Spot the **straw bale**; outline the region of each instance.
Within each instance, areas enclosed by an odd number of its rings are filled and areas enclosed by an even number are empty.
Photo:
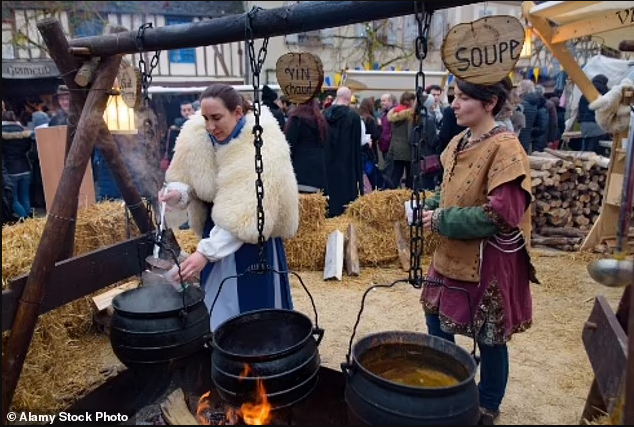
[[[285,245],[287,260],[290,269],[300,271],[304,270],[313,271],[323,270],[325,262],[325,254],[328,235],[337,229],[345,235],[349,224],[354,224],[357,230],[359,263],[363,267],[374,267],[391,265],[398,260],[398,253],[393,228],[393,222],[388,226],[375,227],[359,220],[345,216],[329,218],[324,221],[324,226],[318,231],[302,234],[298,234],[294,237],[285,241]],[[435,247],[437,240],[431,233],[425,232],[424,237],[424,254],[429,255]],[[402,226],[406,227],[405,219],[401,219]],[[405,232],[406,239],[409,243],[409,233]]]
[[[374,192],[360,197],[349,205],[343,215],[338,217],[325,219],[319,229],[307,232],[300,231],[292,238],[285,241],[287,260],[290,268],[294,270],[320,270],[324,268],[326,244],[328,235],[337,229],[345,234],[349,223],[354,224],[357,229],[359,260],[362,267],[392,265],[399,258],[394,233],[394,222],[399,221],[403,228],[406,239],[409,243],[409,235],[405,218],[405,210],[404,203],[411,199],[411,190],[388,190]],[[428,255],[432,253],[437,243],[437,237],[426,231],[424,235],[424,254]],[[431,192],[426,194],[427,198],[431,196]]]
[[[197,250],[197,246],[201,239],[193,230],[189,229],[190,230],[174,230],[174,234],[178,243],[180,246],[182,251],[186,252],[187,254],[191,254]]]
[[[377,229],[392,229],[394,221],[401,221],[405,216],[404,202],[411,200],[412,191],[405,189],[399,189],[397,190],[375,191],[358,198],[347,206],[344,215],[356,219]],[[424,197],[430,197],[434,194],[426,191],[425,195],[421,193],[420,197],[421,203]]]
[[[95,204],[79,211],[75,231],[74,254],[79,255],[98,249],[102,247],[120,242],[126,239],[126,224],[125,207],[119,202],[113,202],[109,201]],[[46,222],[46,218],[31,218],[13,225],[5,225],[2,229],[2,288],[6,288],[8,281],[28,272],[35,256]],[[130,223],[130,235],[138,235],[138,229],[135,224]]]
[[[300,208],[300,219],[299,223],[298,234],[302,234],[317,231],[323,227],[325,221],[328,204],[327,198],[321,192],[313,194],[299,194]]]

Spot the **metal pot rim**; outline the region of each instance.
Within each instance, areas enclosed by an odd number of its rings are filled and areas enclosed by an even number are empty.
[[[139,287],[127,290],[115,296],[111,303],[114,311],[128,317],[135,318],[154,318],[177,314],[183,312],[189,312],[194,307],[204,302],[204,291],[200,288],[196,286],[189,286],[182,292],[197,292],[200,294],[191,302],[169,310],[148,312],[137,312],[131,311],[118,307],[118,301],[126,295],[130,295],[131,293],[146,292],[144,289],[151,289],[155,286],[162,286],[160,285],[154,285],[150,286],[139,286]],[[178,291],[174,291],[176,295]],[[197,290],[190,290],[189,288]]]
[[[367,335],[355,343],[352,350],[350,368],[362,371],[364,375],[376,382],[400,389],[411,391],[427,391],[432,390],[436,392],[447,391],[462,387],[467,384],[473,381],[477,370],[477,366],[471,355],[461,347],[444,339],[427,334],[417,332],[397,331],[386,331]],[[365,368],[358,358],[360,352],[364,352],[375,346],[370,345],[371,342],[386,335],[390,335],[395,339],[379,344],[417,344],[423,346],[418,340],[423,339],[438,343],[455,347],[456,351],[462,356],[458,357],[447,353],[438,348],[432,348],[449,356],[465,366],[469,373],[465,379],[454,385],[443,387],[418,387],[408,386],[389,381],[384,378],[377,375]]]
[[[302,313],[293,310],[285,309],[260,309],[239,314],[230,318],[217,327],[213,334],[211,341],[214,351],[217,351],[225,357],[231,359],[242,361],[264,361],[272,359],[276,359],[283,356],[294,352],[305,345],[313,337],[314,327],[310,318]],[[220,335],[237,322],[241,321],[245,318],[265,314],[275,314],[278,313],[284,313],[285,316],[292,315],[305,322],[309,327],[304,337],[295,344],[289,347],[274,352],[254,355],[247,355],[230,352],[218,345],[218,335]]]

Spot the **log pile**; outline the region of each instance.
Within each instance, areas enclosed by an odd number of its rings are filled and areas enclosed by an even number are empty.
[[[566,251],[577,251],[594,223],[598,219],[602,204],[609,163],[609,159],[590,152],[576,152],[547,149],[543,152],[534,152],[529,156],[534,200],[532,211],[533,232],[531,242],[533,246],[545,246]]]

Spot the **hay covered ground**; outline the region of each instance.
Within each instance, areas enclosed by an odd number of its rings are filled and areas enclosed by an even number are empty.
[[[582,326],[590,313],[595,295],[603,294],[615,308],[622,290],[602,287],[592,282],[585,271],[588,259],[574,254],[564,254],[556,257],[546,256],[535,257],[535,262],[542,285],[533,285],[534,326],[527,332],[517,335],[509,346],[511,358],[511,378],[498,424],[577,424],[593,376],[581,340]],[[14,407],[48,412],[59,410],[118,371],[122,367],[111,351],[107,337],[86,325],[90,316],[69,308],[53,317],[42,316],[36,335],[38,350],[30,353],[14,402]],[[361,277],[344,277],[343,281],[322,281],[322,271],[296,268],[312,294],[319,312],[320,326],[327,331],[319,350],[324,364],[338,370],[348,350],[348,343],[364,291],[373,283],[387,283],[407,276],[397,268],[396,254],[381,267],[372,266],[376,261],[363,253]],[[370,294],[357,336],[363,336],[369,333],[396,329],[425,332],[424,318],[418,300],[420,292],[400,283],[392,290],[380,289]],[[294,282],[293,291],[296,309],[312,316],[308,298],[298,284]],[[317,223],[303,223],[302,235],[313,233],[321,227],[323,232],[332,226],[334,219]],[[402,195],[392,195],[395,201],[379,214],[389,220],[400,219],[402,212],[390,214],[389,207],[401,202]],[[195,240],[186,233],[177,233],[181,247],[195,246]],[[186,220],[182,213],[172,212],[168,222],[176,227]],[[386,231],[384,245],[392,245],[392,235]],[[296,256],[290,250],[289,258],[302,259],[303,253]],[[469,349],[469,341],[462,339],[458,342]],[[315,263],[322,263],[314,253]],[[3,228],[3,255],[5,250]],[[81,321],[72,320],[79,315]],[[3,256],[3,279],[5,263]]]

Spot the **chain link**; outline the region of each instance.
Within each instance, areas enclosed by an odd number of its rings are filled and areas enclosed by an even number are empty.
[[[138,66],[142,82],[142,92],[143,100],[147,103],[149,103],[149,88],[152,83],[152,73],[158,65],[161,51],[159,50],[155,51],[154,55],[150,61],[149,70],[148,69],[147,64],[144,58],[145,49],[144,48],[144,40],[145,30],[154,26],[151,22],[150,23],[146,23],[139,27],[136,38],[136,43],[139,54],[139,61]]]
[[[424,249],[424,236],[422,214],[425,203],[425,195],[422,184],[422,175],[420,162],[425,160],[421,155],[421,150],[426,142],[426,132],[428,113],[425,103],[425,74],[423,68],[423,63],[426,58],[428,50],[428,38],[432,14],[424,11],[424,2],[415,1],[415,18],[417,23],[418,35],[415,41],[415,53],[419,63],[419,68],[415,78],[417,104],[416,108],[414,132],[415,136],[411,141],[411,153],[412,191],[410,199],[410,206],[413,212],[410,227],[410,258],[409,283],[415,288],[421,288],[424,280],[421,262]]]
[[[253,127],[255,154],[255,169],[257,176],[255,184],[257,200],[257,221],[259,262],[261,267],[266,266],[265,240],[263,233],[265,221],[265,215],[263,206],[264,190],[262,175],[264,168],[261,149],[263,145],[262,133],[263,129],[260,123],[261,106],[260,95],[260,75],[266,58],[269,39],[264,37],[263,43],[256,56],[253,32],[252,21],[258,11],[263,8],[255,6],[247,14],[245,33],[245,38],[247,45],[247,51],[252,75],[253,93],[253,111],[255,122]]]

